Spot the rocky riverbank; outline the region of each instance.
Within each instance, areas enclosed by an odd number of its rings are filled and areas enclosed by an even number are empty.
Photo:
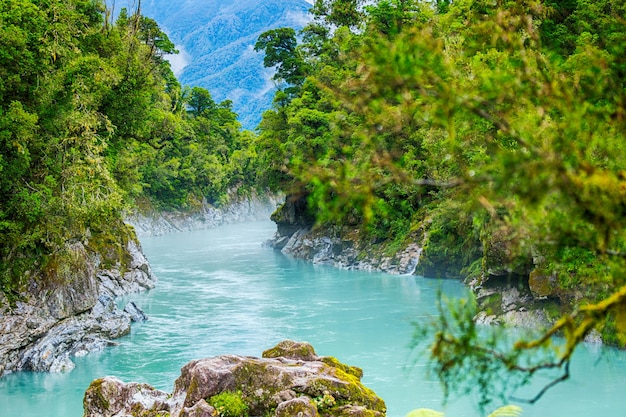
[[[216,415],[241,415],[285,417],[292,416],[308,417],[331,416],[358,417],[383,417],[387,410],[383,400],[360,382],[364,372],[359,368],[343,364],[332,357],[319,357],[311,344],[291,341],[284,341],[262,353],[262,358],[234,355],[226,355],[192,361],[183,367],[171,394],[156,389],[146,384],[125,383],[114,377],[107,377],[95,380],[85,392],[84,403],[84,417],[145,416],[167,415],[173,417],[212,417]],[[216,398],[226,393],[228,401],[219,402]],[[230,410],[236,407],[238,411]]]
[[[154,287],[156,280],[137,240],[130,232],[127,242],[116,262],[112,262],[103,255],[90,249],[88,243],[76,242],[68,247],[73,263],[55,271],[55,279],[42,286],[32,278],[28,289],[16,302],[10,303],[2,294],[0,300],[0,376],[6,373],[20,371],[66,371],[75,367],[71,357],[81,356],[113,344],[113,340],[130,332],[131,321],[145,320],[145,315],[133,302],[129,302],[123,310],[119,309],[114,300],[117,296],[146,290]]]
[[[268,240],[265,245],[272,247],[289,256],[309,261],[316,264],[326,264],[345,269],[379,271],[395,274],[413,274],[418,263],[422,250],[419,242],[414,242],[392,251],[388,251],[378,242],[363,238],[358,228],[348,226],[320,228],[316,228],[313,220],[306,212],[306,204],[304,199],[294,201],[287,200],[270,216],[277,226],[277,231],[272,239]]]
[[[179,231],[210,228],[229,223],[266,220],[277,207],[279,200],[277,196],[238,198],[233,196],[230,203],[218,208],[205,203],[201,208],[192,212],[150,212],[128,216],[127,223],[134,227],[135,232],[122,225],[117,225],[114,234],[97,243],[87,241],[68,244],[66,257],[63,264],[51,271],[52,276],[43,287],[34,276],[26,289],[13,303],[0,293],[0,376],[6,373],[21,371],[48,371],[55,372],[71,370],[74,366],[72,359],[116,343],[113,340],[129,333],[131,321],[146,320],[146,315],[131,301],[122,309],[118,309],[115,298],[155,287],[156,279],[141,249],[137,236],[152,236]]]
[[[483,311],[475,318],[480,322],[487,324],[501,324],[529,328],[545,328],[561,316],[563,306],[567,306],[568,299],[577,295],[559,288],[554,277],[540,273],[540,258],[529,256],[515,258],[505,233],[495,234],[486,242],[480,242],[479,255],[480,268],[473,273],[464,276],[460,271],[463,265],[455,265],[459,262],[439,253],[432,254],[428,252],[428,226],[427,222],[402,244],[391,247],[388,242],[380,242],[364,237],[357,226],[341,226],[319,227],[314,224],[314,219],[307,211],[305,199],[287,199],[271,218],[277,225],[277,233],[265,244],[288,255],[315,263],[332,265],[338,268],[378,271],[394,274],[420,274],[437,277],[448,276],[448,272],[457,269],[456,279],[463,279],[476,296]],[[600,334],[594,331],[586,340],[596,343],[601,342]],[[423,258],[428,267],[419,263]]]

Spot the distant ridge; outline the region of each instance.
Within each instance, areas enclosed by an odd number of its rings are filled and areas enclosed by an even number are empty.
[[[171,58],[173,68],[182,84],[207,88],[217,102],[228,99],[233,101],[233,108],[244,128],[252,130],[259,124],[263,110],[270,109],[275,88],[274,84],[270,79],[274,72],[263,67],[263,55],[254,51],[253,46],[260,34],[269,29],[286,26],[300,29],[307,23],[310,4],[303,0],[184,0],[176,3],[171,0],[143,0],[141,4],[142,14],[154,19],[181,51],[179,55]],[[137,5],[137,0],[108,0],[109,4],[114,5],[117,13],[123,6],[131,9]]]

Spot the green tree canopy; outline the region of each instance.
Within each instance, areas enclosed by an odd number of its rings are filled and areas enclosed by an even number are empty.
[[[311,47],[302,47],[312,72],[296,97],[265,114],[261,127],[261,143],[272,143],[269,167],[274,167],[291,191],[309,194],[309,203],[319,220],[370,228],[379,238],[400,239],[426,227],[426,258],[438,251],[449,253],[479,285],[489,279],[489,258],[495,246],[505,247],[508,255],[499,259],[499,268],[514,270],[520,265],[532,265],[534,277],[545,276],[555,283],[549,296],[559,307],[563,316],[538,339],[514,342],[503,350],[500,338],[487,339],[473,321],[478,308],[469,300],[460,311],[449,312],[445,304],[432,336],[431,354],[434,368],[446,387],[468,393],[480,388],[483,406],[499,395],[507,396],[535,374],[556,369],[555,382],[567,377],[573,349],[595,328],[611,343],[626,345],[626,213],[624,209],[626,182],[623,146],[626,142],[625,93],[626,11],[623,3],[578,1],[567,2],[463,0],[437,3],[417,1],[381,1],[367,6],[358,31],[352,31],[353,22],[333,21],[328,2],[317,2],[318,16],[333,28],[332,32],[314,31],[322,26],[310,26]],[[503,390],[494,389],[504,378],[507,382]],[[557,334],[566,338],[563,344],[554,340]]]
[[[174,45],[151,18],[123,9],[113,25],[103,2],[90,0],[50,1],[26,0],[0,0],[0,236],[0,288],[11,300],[19,296],[27,282],[33,278],[39,287],[57,283],[60,270],[70,264],[68,247],[79,242],[100,255],[121,253],[127,231],[122,220],[122,210],[146,203],[165,209],[191,207],[206,200],[217,204],[225,199],[230,189],[249,187],[256,178],[255,138],[242,131],[230,102],[214,103],[208,91],[197,88],[186,89],[180,85],[164,56],[176,52]]]
[[[294,86],[301,85],[305,77],[304,62],[300,56],[297,46],[297,41],[295,31],[289,27],[269,30],[260,35],[254,47],[255,51],[259,51],[263,50],[265,52],[264,63],[265,67],[276,67],[276,73],[273,78],[278,81],[283,81]]]

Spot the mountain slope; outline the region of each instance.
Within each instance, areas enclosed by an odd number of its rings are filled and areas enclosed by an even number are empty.
[[[260,120],[261,113],[270,107],[275,87],[270,78],[274,72],[263,67],[263,55],[254,51],[253,46],[260,34],[269,29],[287,26],[299,29],[307,22],[310,4],[303,0],[224,0],[218,1],[188,0],[177,3],[166,0],[151,0],[140,3],[143,14],[156,20],[182,53],[172,59],[174,69],[182,84],[193,86],[200,86],[208,89],[216,101],[232,100],[234,111],[238,113],[244,128],[254,129]],[[117,2],[116,7],[131,7],[136,1]]]

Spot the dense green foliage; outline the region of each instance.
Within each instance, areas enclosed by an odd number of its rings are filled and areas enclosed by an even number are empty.
[[[190,206],[206,198],[213,203],[224,197],[230,188],[252,181],[254,174],[254,137],[248,132],[241,132],[230,102],[214,103],[208,91],[200,88],[181,88],[163,55],[176,52],[173,44],[152,19],[122,10],[114,24],[102,2],[89,0],[54,1],[26,0],[0,0],[0,237],[0,288],[8,295],[17,293],[29,277],[34,276],[45,283],[68,254],[67,247],[76,241],[92,245],[108,240],[121,245],[121,212],[127,205],[147,201],[162,208]]]
[[[209,398],[208,403],[214,407],[218,415],[222,417],[248,417],[248,407],[242,398],[242,394],[241,391],[234,392],[228,391],[224,391]]]
[[[626,343],[626,160],[624,150],[626,142],[626,6],[623,2],[575,0],[566,2],[461,0],[455,1],[382,0],[374,3],[345,0],[315,1],[315,19],[301,33],[301,41],[293,50],[308,78],[276,96],[275,108],[265,113],[259,134],[268,171],[264,181],[296,195],[308,195],[309,206],[320,222],[349,224],[368,229],[379,239],[401,239],[411,230],[423,226],[428,236],[426,254],[436,253],[440,264],[448,254],[451,264],[480,280],[488,280],[490,256],[497,253],[501,271],[527,265],[556,283],[547,296],[561,304],[565,316],[535,341],[514,343],[502,352],[499,339],[482,340],[482,332],[471,322],[476,310],[472,301],[436,322],[432,348],[433,368],[448,388],[469,392],[481,388],[483,405],[502,392],[494,389],[496,381],[506,378],[505,395],[537,373],[551,369],[564,369],[554,381],[567,377],[572,351],[593,328],[622,345]],[[567,337],[564,344],[553,343],[556,333]],[[545,348],[547,357],[535,352]]]

